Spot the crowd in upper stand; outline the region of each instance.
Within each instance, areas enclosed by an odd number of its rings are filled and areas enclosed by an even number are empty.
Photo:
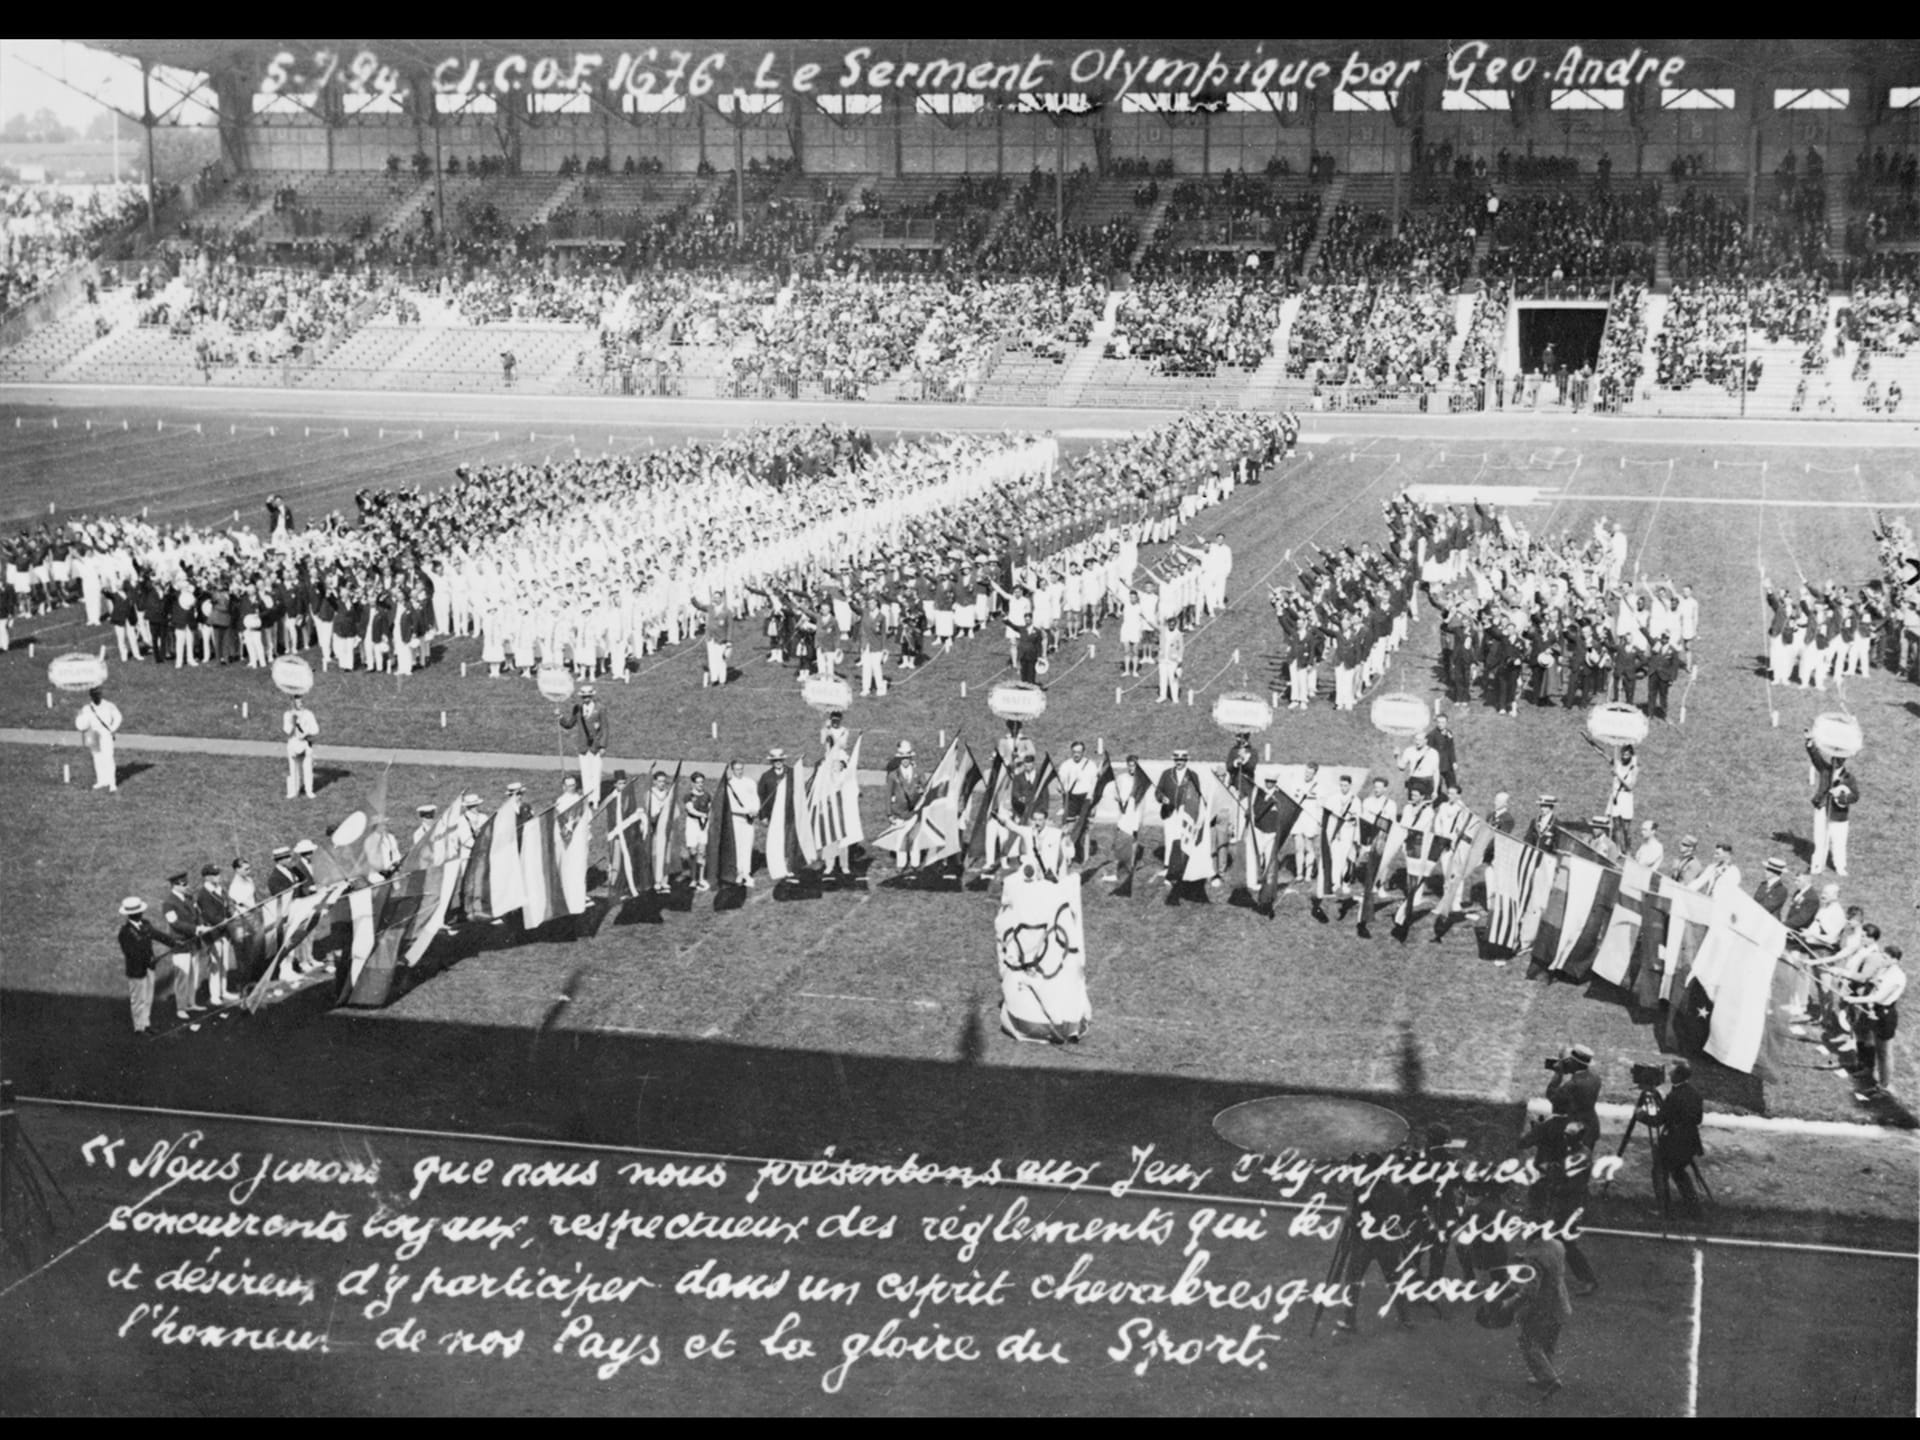
[[[1394,279],[1410,279],[1417,283],[1459,284],[1471,267],[1474,239],[1472,226],[1462,224],[1460,216],[1446,209],[1404,214],[1397,232],[1387,214],[1342,202],[1327,220],[1312,278],[1317,282],[1347,284]]]
[[[132,224],[145,210],[145,188],[123,183],[102,185],[42,185],[0,188],[0,315],[38,296],[64,271],[93,252],[106,237]]]
[[[1651,283],[1661,206],[1658,186],[1648,185],[1620,191],[1605,190],[1583,197],[1567,191],[1516,196],[1499,207],[1485,273],[1514,280],[1527,293],[1606,295],[1612,279],[1628,276]]]
[[[1828,279],[1853,281],[1838,338],[1859,348],[1854,380],[1867,381],[1873,357],[1903,353],[1920,335],[1911,258],[1874,248],[1901,233],[1920,158],[1902,151],[1861,153],[1846,186],[1866,215],[1852,227],[1844,272],[1828,248],[1828,178],[1817,150],[1786,155],[1764,185],[1752,224],[1745,199],[1714,191],[1698,156],[1675,159],[1668,189],[1612,178],[1609,159],[1461,154],[1446,142],[1416,153],[1410,206],[1398,216],[1343,202],[1320,222],[1321,187],[1336,167],[1323,155],[1298,179],[1277,159],[1261,172],[1179,177],[1168,163],[1128,159],[1068,173],[1058,200],[1054,177],[955,176],[905,199],[758,159],[744,173],[665,177],[656,160],[626,165],[623,185],[600,158],[561,167],[584,178],[542,227],[520,221],[533,180],[448,196],[455,267],[423,286],[405,270],[441,253],[432,205],[384,234],[315,235],[280,244],[182,227],[171,275],[143,280],[139,319],[192,337],[202,366],[295,357],[375,314],[416,322],[427,309],[480,324],[562,323],[595,329],[605,374],[636,363],[717,377],[739,395],[871,395],[889,379],[934,398],[965,398],[1004,353],[1063,360],[1091,338],[1113,273],[1132,269],[1105,353],[1177,377],[1256,367],[1270,353],[1290,287],[1304,285],[1291,331],[1289,375],[1387,388],[1427,387],[1447,377],[1457,286],[1478,267],[1495,288],[1475,305],[1452,379],[1471,388],[1492,379],[1509,294],[1615,294],[1591,393],[1630,397],[1643,379],[1647,284],[1663,240],[1678,284],[1658,346],[1655,379],[1665,386],[1754,384],[1765,362],[1740,352],[1764,342],[1802,345],[1806,372],[1825,370]],[[0,191],[5,240],[0,308],[16,304],[107,230],[137,217],[143,196],[134,186],[85,195],[43,187]],[[243,177],[231,183],[285,215],[309,209],[297,184]],[[388,169],[397,196],[432,172],[419,156],[410,181],[395,156]],[[449,175],[507,176],[500,159],[446,170]],[[1311,274],[1300,273],[1314,234],[1320,237]],[[314,268],[263,263],[270,253]]]

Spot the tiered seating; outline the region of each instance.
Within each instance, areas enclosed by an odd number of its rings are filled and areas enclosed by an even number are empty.
[[[59,319],[36,329],[18,345],[0,351],[0,381],[44,381],[107,333],[133,326],[137,306],[130,286],[101,291],[98,305],[79,305]]]
[[[245,217],[284,188],[296,185],[302,172],[257,171],[228,180],[220,191],[211,198],[204,197],[190,218],[189,227],[194,234],[210,236],[232,234]]]
[[[378,320],[363,327],[334,349],[320,364],[302,372],[298,383],[311,388],[364,388],[381,371],[389,367],[397,356],[422,337],[422,327]]]
[[[1272,249],[1280,274],[1297,272],[1318,221],[1320,193],[1302,181],[1291,182],[1260,175],[1230,173],[1222,177],[1173,181],[1171,196],[1148,257],[1160,261],[1187,252],[1215,247]]]
[[[1647,336],[1646,315],[1646,288],[1630,283],[1618,289],[1608,311],[1595,370],[1595,395],[1612,404],[1625,404],[1637,395],[1643,367]]]
[[[1484,288],[1476,297],[1465,340],[1454,368],[1454,378],[1462,384],[1476,386],[1490,383],[1501,365],[1511,298],[1510,288],[1505,283],[1494,283]]]
[[[1001,353],[976,389],[976,399],[982,404],[1043,405],[1054,388],[1061,383],[1069,354],[1043,355],[1027,351],[1006,350]]]
[[[1105,347],[1105,359],[1145,361],[1156,374],[1210,377],[1223,368],[1238,371],[1241,384],[1271,351],[1285,292],[1261,272],[1231,272],[1223,278],[1197,280],[1173,277],[1141,281],[1120,297],[1114,333]]]
[[[1557,188],[1536,187],[1505,197],[1495,223],[1484,272],[1512,280],[1522,295],[1607,295],[1616,279],[1629,278],[1645,283],[1652,283],[1661,211],[1658,186],[1617,187],[1585,194]]]
[[[1055,191],[1050,176],[1032,178],[1016,192],[1012,212],[977,259],[981,269],[990,273],[1070,274],[1077,278],[1104,278],[1127,263],[1137,242],[1138,228],[1132,181],[1099,181],[1084,172],[1068,178],[1065,197],[1067,222],[1064,236],[1055,235]]]
[[[860,203],[837,243],[842,250],[861,249],[863,262],[871,268],[913,265],[919,257],[909,254],[895,258],[890,252],[940,248],[950,258],[967,258],[981,243],[1010,182],[991,177],[919,175],[883,178],[866,183]]]
[[[502,352],[512,352],[516,360],[513,387],[537,388],[544,377],[593,341],[592,332],[583,327],[555,325],[537,328],[515,325],[489,325],[475,328],[435,330],[427,346],[395,377],[400,384],[414,388],[451,391],[494,391],[509,388],[503,375]]]
[[[1343,368],[1351,355],[1352,347],[1372,305],[1372,292],[1365,284],[1325,284],[1308,286],[1289,336],[1287,374],[1296,379],[1306,376],[1312,366]]]
[[[416,189],[419,181],[407,174],[378,172],[337,172],[298,177],[293,186],[298,195],[294,204],[269,212],[260,223],[261,238],[267,240],[330,236],[372,235],[379,227],[379,219]]]

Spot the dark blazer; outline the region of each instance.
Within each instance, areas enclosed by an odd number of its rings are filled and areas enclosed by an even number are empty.
[[[1659,1141],[1659,1157],[1670,1167],[1684,1165],[1704,1153],[1700,1132],[1704,1112],[1702,1100],[1689,1080],[1673,1085],[1661,1102],[1658,1114],[1661,1130]]]

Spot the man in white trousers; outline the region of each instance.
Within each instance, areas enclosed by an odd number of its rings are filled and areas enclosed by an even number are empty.
[[[102,691],[97,687],[89,691],[89,701],[76,715],[75,726],[91,755],[94,774],[93,789],[117,793],[117,785],[114,737],[123,723],[122,712],[112,702],[104,700]]]
[[[317,716],[305,706],[303,697],[294,696],[283,716],[283,733],[286,737],[288,763],[286,797],[289,801],[303,794],[309,799],[314,798],[312,743],[318,732]]]

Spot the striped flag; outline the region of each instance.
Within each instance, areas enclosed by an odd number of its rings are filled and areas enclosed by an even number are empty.
[[[1445,886],[1438,914],[1445,916],[1456,915],[1470,898],[1468,892],[1473,874],[1484,858],[1496,832],[1481,817],[1464,811],[1459,836],[1449,849],[1445,863]]]
[[[1554,855],[1497,831],[1493,835],[1493,857],[1486,879],[1488,906],[1487,944],[1512,953],[1530,949],[1551,891],[1556,868]]]
[[[847,752],[830,751],[816,769],[807,791],[807,812],[816,850],[823,852],[830,847],[858,844],[865,840],[858,802],[858,766],[862,735]]]
[[[1606,918],[1604,930],[1593,961],[1592,974],[1616,986],[1628,988],[1643,922],[1645,897],[1658,879],[1650,868],[1630,859],[1623,861],[1612,908]]]
[[[246,997],[246,1004],[250,1012],[288,992],[276,988],[288,960],[303,942],[314,933],[323,919],[330,921],[331,911],[346,893],[343,883],[323,887],[313,895],[297,896],[291,891],[283,892],[289,901],[285,919],[279,934],[278,944],[265,970]]]
[[[962,841],[968,865],[984,863],[987,826],[999,809],[1010,777],[1002,757],[996,752],[985,781],[974,788],[961,808],[960,819]]]
[[[521,834],[520,868],[523,886],[522,915],[527,929],[537,928],[563,909],[558,866],[558,840],[555,811],[551,806],[526,821]]]
[[[563,812],[556,810],[555,831],[557,866],[561,904],[557,913],[572,915],[582,914],[589,908],[587,875],[593,815],[597,807],[583,798]]]
[[[1577,856],[1562,857],[1555,887],[1560,906],[1557,925],[1552,926],[1551,949],[1542,954],[1553,918],[1552,907],[1536,938],[1535,959],[1575,981],[1584,980],[1591,969],[1619,892],[1621,872]]]

